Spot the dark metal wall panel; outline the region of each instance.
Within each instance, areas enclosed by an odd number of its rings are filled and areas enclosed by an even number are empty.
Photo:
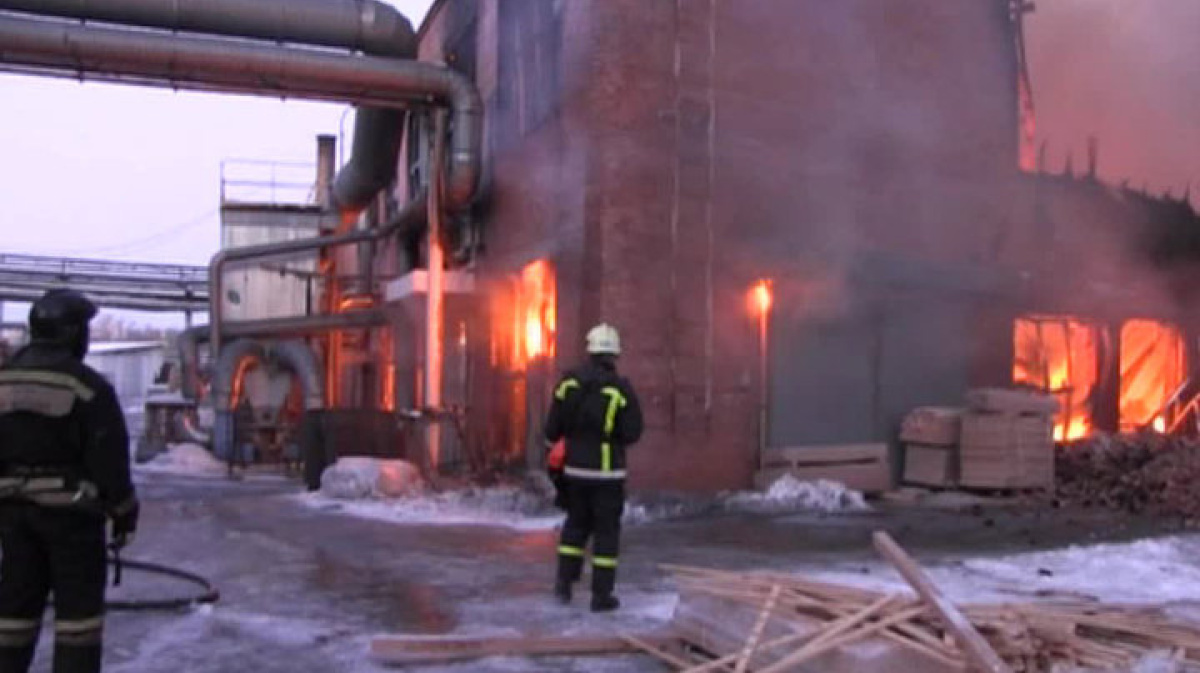
[[[875,379],[878,335],[870,316],[864,313],[815,322],[806,319],[803,308],[780,306],[773,318],[769,350],[770,430],[767,444],[777,447],[816,444],[856,443],[874,440]]]

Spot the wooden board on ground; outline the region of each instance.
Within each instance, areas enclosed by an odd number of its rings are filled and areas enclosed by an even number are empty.
[[[1012,673],[1012,669],[1003,661],[992,647],[975,628],[967,617],[945,598],[911,557],[885,532],[877,531],[873,537],[876,549],[891,564],[922,598],[940,617],[962,651],[973,665],[985,673]]]
[[[374,638],[370,646],[370,657],[379,663],[394,664],[409,664],[460,661],[497,656],[570,656],[633,653],[642,651],[623,636],[494,636],[490,637],[394,635]],[[638,634],[637,641],[661,647],[675,639],[671,633],[657,632],[652,634]]]
[[[921,671],[925,673],[961,673],[963,668],[932,659],[882,636],[867,636],[854,642],[849,642],[822,650],[809,649],[816,655],[803,661],[789,662],[828,627],[820,621],[788,613],[785,618],[768,620],[758,639],[757,646],[746,659],[750,671],[770,670],[774,667],[797,673],[893,673],[897,671]],[[745,651],[748,636],[756,626],[759,607],[745,602],[686,591],[681,596],[671,623],[680,638],[691,646],[719,658],[684,670],[688,672],[726,671],[733,667]],[[847,631],[852,622],[847,618],[841,623]],[[773,643],[786,643],[778,647]]]
[[[880,493],[891,489],[891,471],[888,459],[888,445],[884,443],[865,444],[808,446],[769,449],[764,452],[760,469],[755,478],[757,488],[766,488],[783,475],[790,475],[801,481],[812,481],[823,479],[841,482],[849,488],[867,493]]]

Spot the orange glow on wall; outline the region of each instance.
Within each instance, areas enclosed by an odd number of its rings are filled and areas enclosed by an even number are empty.
[[[1166,404],[1186,378],[1185,344],[1181,332],[1173,326],[1149,320],[1130,320],[1122,326],[1120,340],[1121,349],[1120,366],[1121,383],[1120,400],[1120,428],[1124,431],[1132,431],[1149,426],[1160,432],[1166,431],[1166,419],[1161,415]]]
[[[770,310],[773,298],[769,281],[764,279],[757,282],[753,287],[750,294],[750,298],[752,309],[757,313],[761,315],[767,314]]]
[[[1055,396],[1061,406],[1055,421],[1054,435],[1056,441],[1069,441],[1086,437],[1092,430],[1090,398],[1098,380],[1097,346],[1099,333],[1096,327],[1074,318],[1057,316],[1030,316],[1014,321],[1014,358],[1013,383],[1030,386]]]

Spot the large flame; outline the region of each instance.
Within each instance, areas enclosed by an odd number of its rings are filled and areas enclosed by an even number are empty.
[[[1162,433],[1167,429],[1166,419],[1163,415],[1164,407],[1186,377],[1185,345],[1181,332],[1173,326],[1149,320],[1131,320],[1124,324],[1121,331],[1121,351],[1120,366],[1121,378],[1120,421],[1121,429],[1127,431],[1150,427]]]
[[[1013,382],[1031,386],[1057,396],[1061,409],[1055,420],[1054,436],[1057,441],[1070,441],[1087,437],[1093,430],[1091,399],[1099,378],[1100,354],[1098,347],[1102,333],[1098,327],[1073,317],[1055,316],[1031,316],[1015,321]],[[1149,427],[1163,433],[1169,428],[1164,407],[1186,377],[1185,345],[1180,331],[1171,325],[1147,320],[1130,320],[1122,326],[1119,339],[1120,359],[1119,421],[1121,431],[1131,431]]]
[[[1092,421],[1089,400],[1097,381],[1097,345],[1098,331],[1096,327],[1070,317],[1032,316],[1016,320],[1014,330],[1014,360],[1013,379],[1015,383],[1034,387],[1054,395],[1060,403],[1060,410],[1055,420],[1054,435],[1056,441],[1070,441],[1086,437],[1092,430]]]

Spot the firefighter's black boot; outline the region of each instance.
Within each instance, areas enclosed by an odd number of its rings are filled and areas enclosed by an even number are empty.
[[[595,612],[604,612],[616,610],[621,605],[614,593],[616,568],[604,567],[597,567],[593,565],[592,574],[592,587],[591,610]]]
[[[83,645],[65,645],[57,642],[54,650],[53,673],[97,673],[101,671],[102,649],[101,644]]]
[[[583,559],[573,555],[559,554],[558,569],[553,594],[560,603],[567,604],[572,601],[572,585],[580,578],[582,571]]]

